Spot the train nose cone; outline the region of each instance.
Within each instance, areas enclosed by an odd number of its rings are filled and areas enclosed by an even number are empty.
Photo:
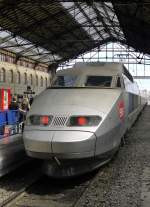
[[[91,157],[94,156],[95,152],[95,147],[96,137],[93,132],[77,131],[55,131],[53,136],[52,145],[52,149],[54,156],[55,156],[62,159],[81,158]]]
[[[24,131],[23,135],[25,148],[27,152],[30,156],[37,157],[38,157],[38,152],[42,159],[42,154],[39,153],[43,153],[43,158],[49,154],[52,153],[51,143],[53,135],[53,131],[48,131],[32,130],[31,131],[27,130],[29,131]],[[32,151],[32,155],[31,153]],[[34,154],[35,152],[35,156]]]
[[[84,158],[93,157],[95,154],[95,149],[96,137],[94,133],[93,132],[79,131],[53,131],[27,130],[29,131],[24,131],[23,138],[24,136],[24,142],[26,151],[29,156],[38,158],[43,159],[49,159],[56,156],[57,158],[64,159]]]

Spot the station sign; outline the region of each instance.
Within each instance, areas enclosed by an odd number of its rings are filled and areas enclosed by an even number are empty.
[[[30,95],[35,94],[34,90],[33,92],[30,86],[27,86],[27,90],[23,92],[25,93],[23,94],[32,94]]]

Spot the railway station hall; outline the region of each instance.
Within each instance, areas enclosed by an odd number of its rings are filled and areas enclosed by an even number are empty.
[[[0,207],[150,207],[150,65],[150,0],[54,0],[14,0],[0,0],[0,7]]]

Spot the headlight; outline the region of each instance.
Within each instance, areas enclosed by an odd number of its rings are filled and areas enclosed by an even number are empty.
[[[50,125],[51,122],[53,117],[52,116],[44,115],[32,115],[28,117],[26,121],[26,124],[29,125],[42,126],[46,126]]]
[[[96,126],[100,123],[101,119],[101,117],[97,116],[71,116],[69,119],[68,123],[67,121],[67,126]]]

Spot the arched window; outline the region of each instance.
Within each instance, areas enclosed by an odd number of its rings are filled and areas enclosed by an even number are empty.
[[[10,73],[9,78],[11,84],[12,82],[13,84],[14,78],[13,70],[10,70]]]
[[[5,82],[6,78],[6,73],[4,68],[3,67],[0,71],[0,82]]]
[[[38,86],[38,76],[36,74],[36,86]]]
[[[43,77],[41,77],[41,87],[43,87]]]
[[[16,81],[19,85],[21,82],[21,78],[20,73],[21,72],[17,71],[17,80]]]
[[[45,85],[47,89],[47,76],[45,79]]]
[[[24,84],[27,84],[27,73],[24,73]]]
[[[33,83],[33,77],[31,73],[30,75],[30,85],[34,84]]]

